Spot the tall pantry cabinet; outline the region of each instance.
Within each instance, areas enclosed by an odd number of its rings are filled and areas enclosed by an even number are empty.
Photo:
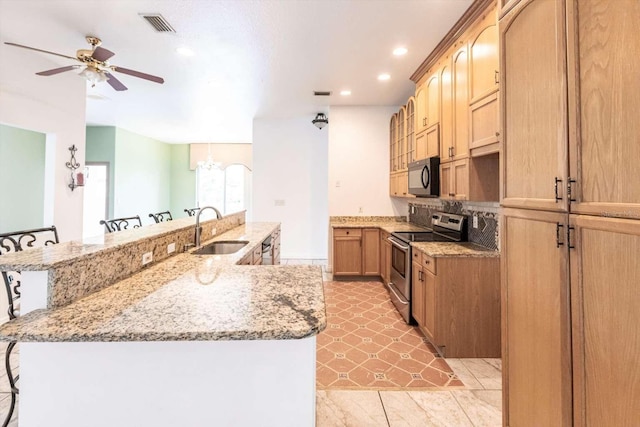
[[[640,202],[640,175],[637,171],[640,158],[640,39],[636,30],[640,19],[640,0],[501,0],[500,30],[501,54],[500,94],[502,103],[502,249],[504,420],[506,426],[636,426],[640,415]]]

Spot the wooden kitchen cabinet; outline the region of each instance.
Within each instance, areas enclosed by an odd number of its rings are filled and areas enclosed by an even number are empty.
[[[272,234],[272,242],[271,240],[272,248],[272,253],[273,265],[280,265],[280,260],[281,238],[280,239],[281,232],[281,227],[278,227]]]
[[[402,172],[398,172],[391,174],[390,179],[390,195],[396,197],[413,197],[408,194],[408,171],[404,171]]]
[[[412,291],[411,300],[412,304],[411,305],[412,316],[419,326],[425,328],[425,283],[423,279],[423,274],[421,263],[420,261],[415,261],[416,257],[421,257],[421,252],[417,251],[412,251],[414,252],[412,264],[412,274],[411,278],[412,282],[411,291]]]
[[[378,228],[333,228],[333,274],[336,276],[380,276],[380,237]]]
[[[414,97],[410,97],[407,102],[406,107],[406,117],[405,122],[406,134],[407,156],[407,164],[417,160],[416,155],[415,130],[415,101]]]
[[[495,13],[493,8],[474,29],[474,34],[469,46],[470,64],[470,138],[469,145],[471,157],[495,153],[500,150],[499,143],[500,130],[499,125],[499,99],[498,95],[499,83],[499,46],[498,42],[499,36]]]
[[[500,48],[501,65],[500,88],[503,138],[508,139],[502,149],[503,163],[503,206],[541,209],[555,211],[567,211],[567,203],[565,195],[568,174],[567,141],[567,98],[565,22],[564,2],[559,0],[523,0],[500,21]],[[556,179],[558,184],[556,193]]]
[[[439,157],[439,124],[435,124],[416,137],[416,160],[422,160],[431,157]]]
[[[397,114],[396,127],[397,125],[396,136],[397,139],[396,144],[396,157],[397,155],[396,164],[398,170],[403,171],[407,169],[407,150],[406,127],[406,107],[402,106]]]
[[[376,276],[380,275],[380,233],[378,228],[362,229],[362,274],[366,276]]]
[[[637,328],[640,323],[640,287],[640,267],[637,262],[640,251],[640,221],[580,215],[570,215],[570,226],[574,228],[572,232],[570,254],[573,355],[574,426],[637,426],[640,411],[640,373],[638,362],[640,351],[640,335]]]
[[[362,229],[354,228],[334,228],[333,233],[333,275],[362,275]]]
[[[398,159],[398,154],[399,149],[397,143],[397,113],[394,113],[391,118],[389,127],[390,133],[389,137],[390,153],[390,167],[389,172],[391,173],[395,172],[399,170]]]
[[[413,252],[412,269],[412,313],[420,328],[425,335],[445,357],[500,357],[501,352],[500,339],[500,280],[499,259],[491,257],[449,257],[435,258],[416,250]]]
[[[572,186],[570,208],[571,212],[595,215],[606,215],[640,219],[640,174],[637,169],[640,157],[640,121],[638,117],[640,109],[640,40],[637,26],[640,21],[640,3],[636,0],[618,0],[614,1],[598,0],[568,0],[567,4],[568,30],[569,133],[569,178],[576,181]]]
[[[417,89],[415,99],[416,103],[415,130],[416,135],[422,133],[429,127],[439,122],[440,104],[440,100],[439,71],[436,71],[421,85]]]
[[[500,19],[502,124],[503,130],[503,205],[524,209],[503,209],[502,243],[503,253],[503,291],[509,316],[503,313],[505,338],[508,343],[503,360],[505,425],[575,425],[636,425],[640,408],[640,373],[627,367],[637,365],[640,341],[637,331],[639,302],[637,255],[640,251],[640,181],[636,164],[640,156],[638,111],[640,107],[638,76],[640,72],[640,44],[635,27],[640,20],[640,5],[637,1],[573,0],[560,1],[520,0]],[[525,354],[537,345],[531,338],[555,350],[541,361]],[[540,332],[526,340],[520,337],[525,330]],[[544,307],[541,311],[524,307]]]
[[[542,211],[503,209],[501,227],[502,249],[502,315],[504,420],[506,426],[570,426],[572,413],[571,406],[571,358],[568,270],[568,252],[566,242],[566,214]]]
[[[440,166],[440,183],[441,187],[440,196],[442,199],[465,200],[469,200],[469,158],[447,163],[442,163]]]
[[[440,151],[441,163],[453,161],[468,157],[469,153],[469,74],[468,45],[463,39],[454,44],[455,49],[451,56],[451,62],[443,68],[442,87],[442,121],[441,125],[442,135]]]

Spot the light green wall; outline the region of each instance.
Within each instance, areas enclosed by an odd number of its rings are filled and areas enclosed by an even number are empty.
[[[189,170],[189,144],[170,144],[114,127],[103,127],[87,126],[86,162],[108,162],[110,166],[109,214],[110,218],[139,215],[145,225],[153,222],[148,213],[170,210],[174,219],[186,216],[183,209],[195,206],[195,171]]]
[[[46,134],[25,130],[4,125],[0,125],[0,233],[43,227],[44,207],[44,183]]]
[[[86,128],[86,162],[105,162],[109,163],[109,186],[108,197],[109,195],[108,207],[109,217],[113,217],[114,209],[114,195],[115,187],[114,183],[115,147],[116,128],[111,126],[90,126]]]
[[[169,210],[170,206],[171,177],[171,148],[169,144],[121,129],[116,128],[115,171],[115,184],[114,217],[123,217],[140,215],[143,225],[153,223],[153,219],[149,217],[149,213]]]
[[[171,188],[170,192],[171,204],[171,211],[174,218],[186,217],[187,215],[184,211],[185,208],[191,208],[196,206],[196,172],[189,169],[190,153],[188,144],[175,144],[171,146]]]

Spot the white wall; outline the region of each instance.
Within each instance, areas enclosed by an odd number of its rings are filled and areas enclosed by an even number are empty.
[[[281,258],[322,259],[327,258],[328,225],[327,162],[328,127],[320,130],[311,124],[312,116],[272,119],[255,119],[253,125],[253,212],[252,221],[276,221],[282,223]],[[285,202],[283,206],[276,206],[276,200]]]
[[[392,114],[398,111],[400,107],[388,106],[375,107],[355,106],[338,106],[330,108],[329,117],[328,182],[329,216],[406,216],[408,212],[408,205],[407,201],[389,197],[389,122]]]
[[[38,86],[37,96],[22,92],[22,87],[17,87],[13,84],[3,84],[0,88],[0,123],[46,134],[44,225],[55,225],[58,229],[60,240],[65,241],[80,239],[82,235],[83,188],[79,188],[74,191],[67,187],[70,182],[70,171],[64,164],[70,160],[69,146],[75,145],[78,150],[75,158],[84,168],[85,135],[86,84],[84,80],[74,75],[59,78],[55,81],[38,81],[39,77],[35,77],[25,71],[25,75],[29,74],[38,84],[23,86],[31,90]],[[16,185],[20,185],[19,177],[14,177]]]

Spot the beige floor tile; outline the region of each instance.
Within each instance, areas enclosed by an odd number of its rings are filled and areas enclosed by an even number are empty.
[[[411,392],[397,391],[381,391],[380,394],[390,427],[458,427],[473,427],[467,416],[451,393],[447,391],[415,391]]]
[[[484,359],[460,359],[463,364],[467,367],[485,389],[490,390],[502,390],[502,375],[501,371],[491,364],[486,362]]]
[[[377,391],[354,391],[328,390],[328,391],[317,391],[316,414],[316,427],[362,427],[369,426],[373,427],[384,426],[388,426],[385,414]]]
[[[6,416],[8,412],[10,404],[10,395],[7,393],[0,393],[0,423],[4,422]],[[17,427],[18,423],[18,401],[16,401],[16,407],[8,427]]]
[[[451,392],[475,427],[500,427],[502,424],[502,392],[499,390],[460,390]]]
[[[502,362],[500,358],[485,358],[483,360],[494,367],[500,371],[502,371]]]
[[[464,384],[467,389],[485,389],[482,385],[460,359],[452,358],[447,358],[446,361],[453,371],[457,376]]]

